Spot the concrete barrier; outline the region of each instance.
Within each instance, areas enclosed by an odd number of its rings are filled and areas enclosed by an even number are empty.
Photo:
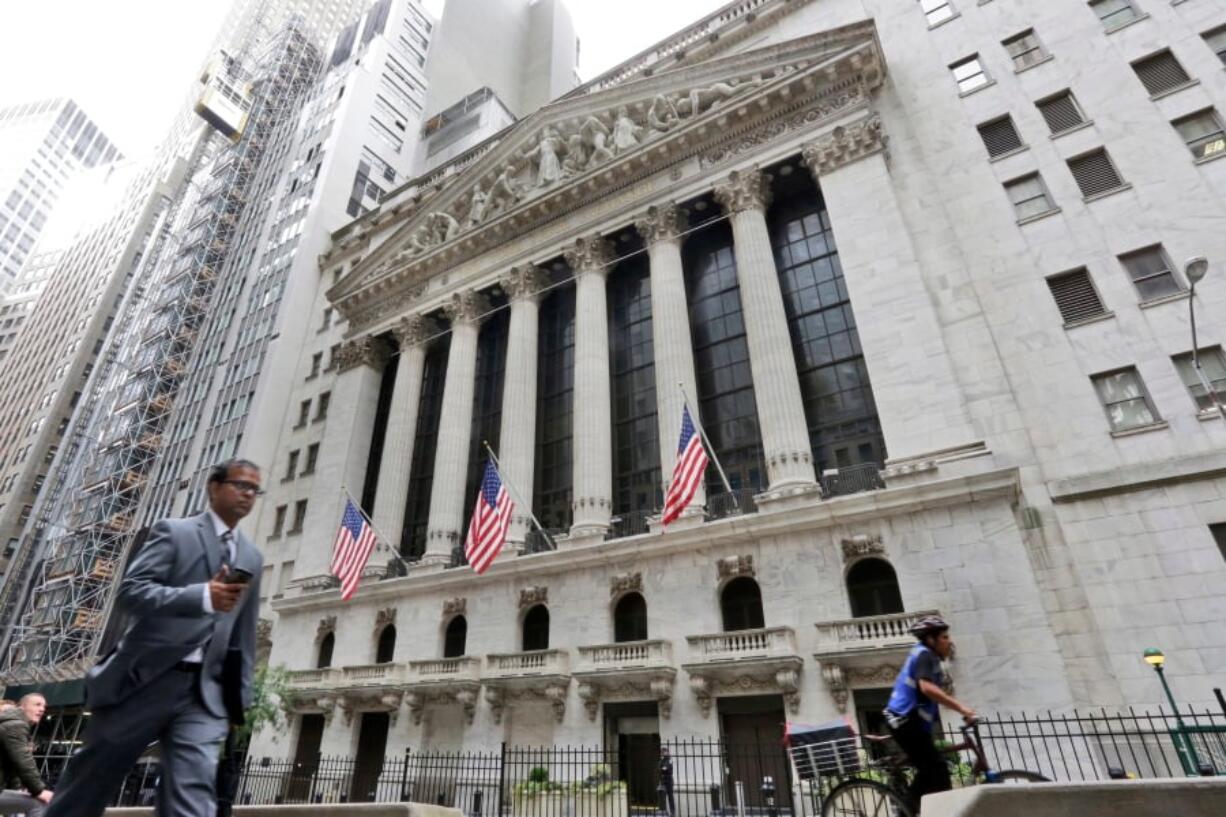
[[[922,817],[1047,817],[1223,817],[1226,813],[1226,778],[1172,778],[1075,783],[1052,783],[1013,785],[980,785],[923,797]]]
[[[463,817],[463,813],[458,809],[427,804],[409,803],[358,803],[354,804],[327,804],[260,806],[236,806],[234,810],[235,817]],[[153,808],[111,808],[106,813],[107,817],[153,817]]]

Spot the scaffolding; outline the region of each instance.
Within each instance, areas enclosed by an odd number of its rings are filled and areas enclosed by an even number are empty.
[[[183,383],[197,351],[197,339],[213,307],[223,265],[234,250],[257,175],[279,124],[295,116],[318,76],[322,60],[298,21],[279,30],[248,70],[240,57],[226,56],[205,73],[205,97],[221,75],[229,89],[250,89],[250,97],[232,94],[224,128],[202,113],[213,131],[202,140],[190,166],[202,168],[172,207],[173,230],[162,230],[123,314],[126,318],[113,337],[94,391],[61,467],[57,498],[46,505],[25,547],[27,580],[6,583],[0,609],[15,609],[14,593],[25,598],[7,639],[3,678],[10,683],[39,683],[80,677],[101,651],[118,581],[131,555],[146,536],[151,481],[175,463],[166,462],[167,435]]]

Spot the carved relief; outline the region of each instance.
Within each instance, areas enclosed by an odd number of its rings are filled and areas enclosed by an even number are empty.
[[[625,593],[642,591],[642,577],[641,572],[631,572],[615,574],[610,580],[610,597],[616,597]]]
[[[338,370],[342,373],[359,366],[369,366],[376,369],[381,369],[385,360],[385,353],[383,347],[373,337],[365,336],[344,342],[337,352],[335,361]]]
[[[443,305],[443,310],[446,315],[453,323],[470,324],[475,324],[489,311],[490,307],[489,301],[481,294],[474,290],[467,290],[460,292],[454,293],[449,301]]]
[[[821,670],[823,679],[829,689],[839,711],[846,712],[849,695],[849,690],[841,665],[823,663]]]
[[[330,633],[335,632],[336,628],[337,618],[334,614],[322,618],[317,625],[316,639],[316,643],[322,641],[324,637]]]
[[[444,618],[448,618],[466,613],[466,597],[454,597],[443,601],[443,614]]]
[[[770,191],[767,178],[756,165],[744,170],[735,170],[730,173],[726,182],[713,188],[714,196],[724,209],[731,213],[747,210],[765,210],[770,204]]]
[[[405,350],[413,346],[419,345],[439,333],[439,327],[434,321],[421,315],[413,314],[401,318],[393,328],[392,333],[396,340],[400,349]]]
[[[587,679],[579,682],[577,692],[591,721],[596,720],[601,702],[608,701],[638,701],[648,698],[657,701],[659,714],[665,718],[671,718],[671,708],[675,678],[675,670],[667,668],[656,671],[648,676],[630,676],[621,680],[597,679]]]
[[[790,712],[798,713],[800,704],[800,663],[798,658],[795,666],[786,666],[764,672],[745,669],[730,677],[722,671],[708,672],[690,670],[690,686],[704,718],[708,715],[713,701],[719,696],[781,693]]]
[[[501,723],[506,698],[504,689],[488,686],[484,688],[485,698],[490,708],[493,719],[496,725]]]
[[[396,608],[389,607],[377,611],[374,629],[376,636],[387,626],[395,623],[397,614]]]
[[[718,580],[722,581],[741,576],[755,577],[756,573],[752,556],[747,554],[720,559],[717,563]]]
[[[471,688],[467,687],[456,691],[455,696],[456,700],[461,706],[463,710],[467,724],[472,725],[475,715],[478,693],[475,687]]]
[[[531,298],[535,299],[549,284],[550,280],[548,273],[538,267],[530,265],[514,266],[499,282],[500,287],[512,301]]]
[[[700,709],[701,713],[704,718],[709,716],[711,710],[713,699],[711,684],[706,676],[690,674],[690,687],[695,697]]]
[[[615,257],[614,249],[612,244],[597,234],[577,239],[573,247],[563,253],[568,264],[576,274],[583,272],[606,272]]]
[[[663,205],[654,205],[649,207],[645,215],[635,221],[635,228],[640,234],[648,245],[661,241],[677,239],[684,231],[686,226],[684,216],[673,201]]]
[[[840,540],[844,561],[848,562],[862,557],[883,555],[885,551],[881,535],[876,534],[860,534]]]
[[[263,618],[257,619],[256,638],[257,645],[271,644],[273,625],[271,620]]]
[[[823,121],[840,115],[857,106],[866,104],[866,95],[863,87],[857,84],[837,96],[785,118],[770,121],[736,138],[716,146],[702,154],[699,161],[704,168],[723,162],[743,153],[748,152],[796,130],[810,130]]]
[[[879,114],[873,113],[863,119],[846,126],[837,126],[829,133],[802,148],[802,155],[805,163],[815,175],[830,173],[842,166],[875,153],[886,152],[888,137],[884,134]]]
[[[548,588],[544,586],[533,586],[529,587],[521,588],[519,598],[519,610],[523,610],[539,604],[547,604],[548,600]]]

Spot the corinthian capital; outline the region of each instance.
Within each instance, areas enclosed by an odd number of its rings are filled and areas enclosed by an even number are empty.
[[[802,147],[802,159],[815,176],[829,173],[847,164],[886,149],[888,138],[883,131],[880,117],[874,113],[846,126],[838,126],[815,141]]]
[[[766,176],[755,166],[742,170],[735,170],[730,173],[727,182],[714,188],[713,193],[718,202],[729,212],[738,212],[751,209],[765,210],[770,202],[770,191]]]
[[[384,348],[369,335],[344,342],[336,354],[336,363],[340,373],[365,365],[379,370],[385,361],[386,356]]]
[[[615,257],[613,245],[598,234],[576,239],[575,245],[564,253],[567,263],[576,274],[587,272],[606,272]]]
[[[530,265],[514,266],[499,282],[501,288],[512,301],[536,298],[539,294],[549,283],[549,274],[538,267]]]
[[[433,320],[418,314],[404,316],[391,331],[402,351],[414,346],[420,345],[438,332],[439,327]]]
[[[443,306],[443,311],[453,323],[470,324],[478,323],[480,319],[489,309],[489,303],[485,296],[474,290],[467,290],[453,295],[451,300]]]
[[[683,214],[673,201],[662,205],[654,205],[648,208],[645,214],[634,223],[635,228],[649,245],[657,242],[676,239],[684,232],[686,225]]]

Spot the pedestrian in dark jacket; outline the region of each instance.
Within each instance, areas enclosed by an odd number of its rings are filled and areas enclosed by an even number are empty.
[[[52,793],[43,783],[33,756],[31,737],[33,730],[41,720],[46,709],[46,699],[38,693],[31,693],[21,698],[16,707],[0,711],[0,778],[8,788],[0,792],[0,815],[24,814],[28,817],[41,817],[45,805],[51,801]]]

